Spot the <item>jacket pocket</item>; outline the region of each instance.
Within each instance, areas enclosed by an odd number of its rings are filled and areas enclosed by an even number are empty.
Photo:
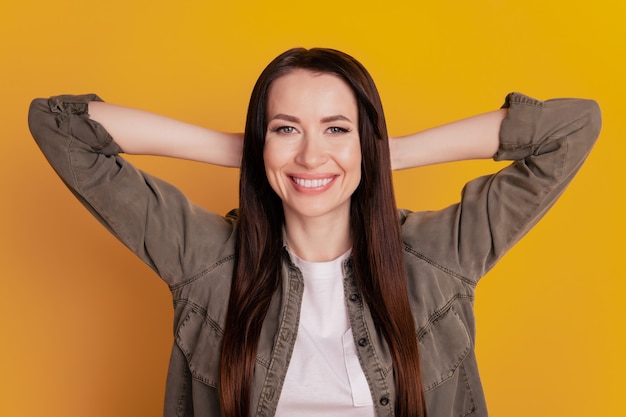
[[[181,323],[178,328],[175,341],[185,356],[187,361],[188,367],[193,378],[207,385],[217,388],[219,384],[219,375],[221,348],[223,332],[218,325],[203,314],[192,310]]]
[[[422,381],[425,391],[431,390],[454,376],[463,361],[471,350],[471,343],[469,334],[461,319],[452,307],[446,313],[418,331],[419,342],[420,364],[422,376]]]

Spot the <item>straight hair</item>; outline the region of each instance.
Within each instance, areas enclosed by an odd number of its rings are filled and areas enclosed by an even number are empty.
[[[282,53],[267,66],[258,79],[252,93],[247,114],[240,177],[240,203],[235,265],[231,287],[221,354],[220,371],[220,399],[223,417],[244,417],[250,415],[251,391],[260,331],[272,298],[280,284],[281,261],[283,254],[283,234],[284,214],[281,200],[272,189],[265,174],[263,151],[267,126],[267,99],[272,82],[296,69],[332,74],[341,78],[353,90],[358,106],[358,126],[362,155],[362,175],[360,183],[351,198],[350,223],[354,272],[363,300],[369,307],[376,327],[383,335],[391,352],[396,391],[395,414],[400,417],[425,417],[426,413],[420,370],[415,323],[408,302],[401,232],[393,190],[387,130],[381,100],[371,76],[359,62],[343,52],[322,48],[307,49],[295,48]]]

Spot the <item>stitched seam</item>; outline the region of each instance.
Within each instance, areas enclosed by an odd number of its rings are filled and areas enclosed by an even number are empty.
[[[194,311],[198,310],[206,313],[206,310],[197,304],[189,300],[185,299],[175,299],[174,302],[174,307],[175,309],[179,307],[179,305],[187,305],[191,306]]]
[[[418,329],[417,335],[417,339],[420,340],[429,332],[432,325],[442,318],[447,315],[452,308],[452,305],[458,300],[467,300],[474,301],[474,296],[467,294],[455,294],[444,306],[430,315],[426,324]]]
[[[405,243],[404,246],[404,250],[409,253],[424,261],[445,273],[466,283],[474,287],[476,286],[476,282],[449,269],[437,263],[429,258],[414,250],[412,247]]]
[[[463,417],[466,417],[471,415],[475,413],[477,409],[475,401],[471,389],[471,385],[468,378],[467,371],[466,371],[464,366],[460,365],[461,374],[463,377],[464,384],[466,389],[469,394],[468,396],[470,399],[471,403],[471,407],[468,411]]]
[[[195,281],[201,278],[214,270],[218,268],[223,264],[232,260],[234,260],[235,256],[236,255],[232,254],[220,259],[215,263],[199,273],[187,280],[170,286],[169,285],[170,291],[174,291],[186,286]]]
[[[183,369],[183,382],[180,390],[178,399],[177,404],[177,408],[176,415],[179,417],[184,417],[186,408],[187,395],[190,391],[190,387],[188,387],[188,379],[194,378],[189,369],[189,365]]]

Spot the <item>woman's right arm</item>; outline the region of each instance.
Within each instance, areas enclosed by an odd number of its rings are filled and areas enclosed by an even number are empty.
[[[175,187],[136,168],[121,156],[122,149],[137,153],[152,153],[202,159],[207,151],[190,152],[191,143],[201,144],[203,139],[217,147],[226,142],[228,137],[147,113],[116,107],[93,105],[101,101],[95,94],[78,96],[61,96],[33,100],[29,112],[29,128],[39,147],[54,169],[75,196],[104,226],[154,270],[170,285],[180,284],[196,276],[213,263],[230,254],[232,246],[228,242],[234,239],[232,220],[209,212],[193,204]],[[235,165],[237,151],[225,151],[221,149],[218,156],[209,160],[222,165]],[[155,146],[150,143],[153,136],[159,145]],[[188,147],[185,152],[178,149]],[[108,261],[103,255],[104,264]]]
[[[239,167],[241,158],[242,146],[243,139],[241,134],[225,133],[186,123],[159,115],[136,109],[106,103],[99,101],[91,101],[88,105],[89,117],[103,126],[125,153],[164,156],[186,159],[228,167]]]

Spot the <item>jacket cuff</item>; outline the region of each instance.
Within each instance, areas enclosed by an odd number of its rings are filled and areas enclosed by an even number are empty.
[[[104,101],[95,94],[85,94],[83,95],[64,95],[54,96],[48,99],[48,105],[51,113],[55,114],[55,118],[58,128],[73,137],[88,145],[96,152],[108,155],[115,155],[123,152],[103,126],[97,122],[89,118],[88,110],[90,101]]]
[[[509,109],[508,114],[503,121],[500,130],[500,143],[498,151],[494,156],[494,160],[498,161],[503,160],[521,160],[532,155],[534,149],[537,144],[534,142],[536,130],[540,120],[544,102],[516,92],[507,95],[504,103],[501,108]]]

